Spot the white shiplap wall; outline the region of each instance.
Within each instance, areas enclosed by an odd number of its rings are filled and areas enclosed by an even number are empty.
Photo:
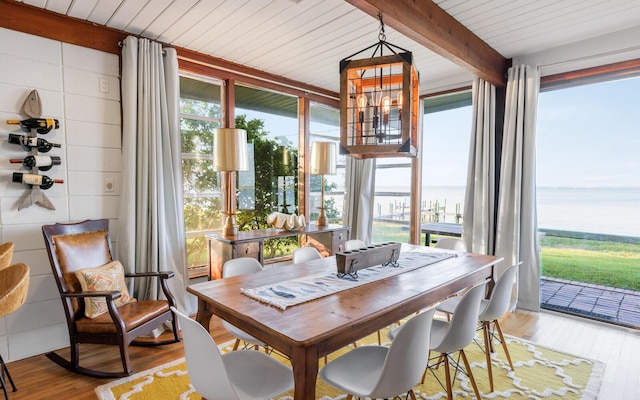
[[[68,335],[62,307],[44,246],[41,230],[43,224],[83,220],[89,218],[110,218],[112,237],[117,225],[121,156],[121,134],[119,60],[118,56],[0,28],[0,243],[10,241],[15,243],[13,262],[24,262],[30,266],[30,285],[26,304],[15,312],[0,319],[0,352],[6,361],[16,360],[62,347],[68,346]],[[20,133],[19,127],[6,125],[6,119],[25,119],[19,112],[26,95],[35,88],[41,96],[43,116],[60,119],[60,129],[38,137],[62,144],[62,148],[51,150],[47,155],[61,155],[62,165],[43,173],[52,177],[64,179],[65,184],[57,184],[45,192],[57,209],[48,210],[37,205],[18,211],[18,201],[25,191],[22,185],[11,182],[12,172],[21,171],[21,164],[9,164],[9,158],[22,158],[27,154],[18,146],[6,142],[9,133]],[[108,81],[109,92],[100,92],[100,79]],[[114,191],[105,191],[106,180],[114,181]]]

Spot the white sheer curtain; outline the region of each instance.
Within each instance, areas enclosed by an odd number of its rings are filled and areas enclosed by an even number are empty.
[[[484,254],[494,254],[495,221],[495,127],[496,95],[495,87],[481,79],[476,77],[473,82],[472,91],[472,101],[473,107],[471,140],[470,141],[469,159],[465,199],[463,227],[463,238],[469,251]]]
[[[539,292],[539,253],[537,236],[536,187],[536,131],[535,133],[540,76],[538,68],[522,65],[510,68],[508,72],[505,113],[498,206],[496,245],[496,255],[505,258],[500,265],[501,271],[521,260],[523,263],[519,270],[516,299],[518,307],[531,310],[539,310],[540,297]]]
[[[376,163],[374,158],[368,159],[355,159],[351,157],[346,157],[346,171],[345,194],[343,218],[343,225],[351,227],[351,239],[357,239],[361,240],[367,244],[371,243],[372,237],[372,226],[374,206],[375,177]]]
[[[127,268],[136,272],[174,271],[175,276],[168,281],[180,309],[190,312],[195,311],[195,304],[187,306],[186,289],[186,259],[182,188],[181,159],[181,146],[179,126],[179,87],[177,58],[175,49],[163,49],[159,43],[129,36],[124,42],[122,53],[122,112],[123,116],[122,163],[122,189],[120,199],[120,207],[118,241],[118,257]],[[162,295],[155,279],[137,280],[134,289],[135,296],[144,299],[155,299]]]

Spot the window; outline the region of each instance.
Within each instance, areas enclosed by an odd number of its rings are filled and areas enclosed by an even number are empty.
[[[298,214],[298,147],[298,125],[297,98],[269,91],[242,85],[235,85],[236,99],[236,127],[246,129],[249,144],[253,146],[255,197],[255,204],[242,211],[237,218],[240,230],[267,229],[267,216],[275,211]],[[290,254],[297,246],[297,237],[269,239],[264,244],[264,258],[269,259]]]
[[[337,143],[336,148],[339,148],[340,133],[339,120],[339,109],[315,102],[311,102],[310,107],[310,142],[319,141],[332,141]],[[342,214],[344,205],[345,175],[345,156],[337,153],[337,175],[325,175],[325,214],[330,224],[342,224]],[[321,176],[317,175],[310,175],[310,221],[316,221],[319,214],[319,210],[321,198]]]
[[[213,129],[221,126],[222,109],[220,99],[221,87],[219,82],[201,80],[185,76],[180,76],[180,124],[182,144],[183,187],[185,215],[185,226],[187,237],[187,247],[188,265],[191,277],[198,276],[197,268],[208,265],[208,253],[205,233],[215,229],[220,229],[222,225],[221,212],[221,191],[218,174],[213,169]]]
[[[299,189],[298,148],[299,144],[298,97],[242,84],[235,84],[235,126],[248,132],[250,171],[237,173],[238,213],[237,220],[240,230],[267,229],[267,216],[275,211],[299,215]],[[223,223],[221,182],[219,174],[213,170],[213,129],[221,127],[224,110],[221,102],[222,82],[198,76],[184,74],[180,80],[181,101],[180,105],[185,208],[185,222],[188,240],[187,247],[191,277],[200,276],[194,270],[208,265],[208,250],[204,234],[221,229]],[[310,140],[339,140],[338,110],[320,103],[310,102]],[[339,162],[337,175],[326,178],[325,204],[330,222],[341,223],[344,192],[344,157]],[[290,254],[298,245],[297,238],[293,236],[264,241],[264,255],[267,260]],[[312,206],[319,204],[320,177],[311,176]],[[311,221],[317,219],[317,210],[312,210]]]
[[[461,223],[465,192],[472,113],[471,104],[471,92],[466,92],[429,98],[424,101],[423,136],[422,151],[421,222],[433,222]],[[409,237],[409,227],[411,176],[411,161],[407,158],[377,159],[374,213],[373,242],[390,241],[408,242]]]
[[[542,278],[541,287],[541,301],[543,307],[634,326],[640,318],[622,289],[640,291],[640,165],[637,157],[640,152],[640,77],[565,87],[540,93],[537,132],[537,199],[538,229],[546,234],[541,241]],[[572,282],[571,287],[563,284],[568,281]]]
[[[398,157],[400,158],[376,158],[376,170],[374,204],[374,216],[372,232],[372,243],[379,243],[388,241],[409,242],[410,195],[411,162],[410,158]]]
[[[425,99],[425,113],[423,121],[423,161],[422,210],[421,221],[426,222],[462,223],[468,164],[468,159],[472,118],[471,91]]]

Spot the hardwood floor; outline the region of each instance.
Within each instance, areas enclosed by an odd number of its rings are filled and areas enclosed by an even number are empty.
[[[606,369],[603,384],[600,391],[599,399],[640,400],[640,331],[617,327],[580,318],[549,312],[534,313],[518,311],[503,318],[501,324],[505,333],[527,339],[546,346],[606,362]],[[50,361],[43,354],[26,359],[10,363],[8,367],[19,391],[10,393],[11,400],[34,399],[66,399],[70,400],[95,399],[94,388],[109,381],[72,374]],[[131,358],[134,371],[141,371],[183,356],[182,343],[155,348],[131,347]],[[119,363],[117,349],[112,346],[87,346],[82,347],[86,366],[98,366],[116,369]],[[214,318],[211,325],[215,340],[221,344],[232,337],[224,331],[218,320]],[[61,349],[60,354],[67,354]]]

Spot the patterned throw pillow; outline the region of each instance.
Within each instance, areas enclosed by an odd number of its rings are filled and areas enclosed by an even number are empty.
[[[119,290],[123,295],[119,298],[114,300],[115,305],[118,307],[129,302],[137,301],[136,299],[130,296],[125,282],[124,269],[121,263],[116,260],[99,267],[81,269],[74,273],[79,281],[83,291],[110,291]],[[85,299],[85,314],[87,318],[94,318],[108,311],[106,298],[102,297],[89,297]]]

